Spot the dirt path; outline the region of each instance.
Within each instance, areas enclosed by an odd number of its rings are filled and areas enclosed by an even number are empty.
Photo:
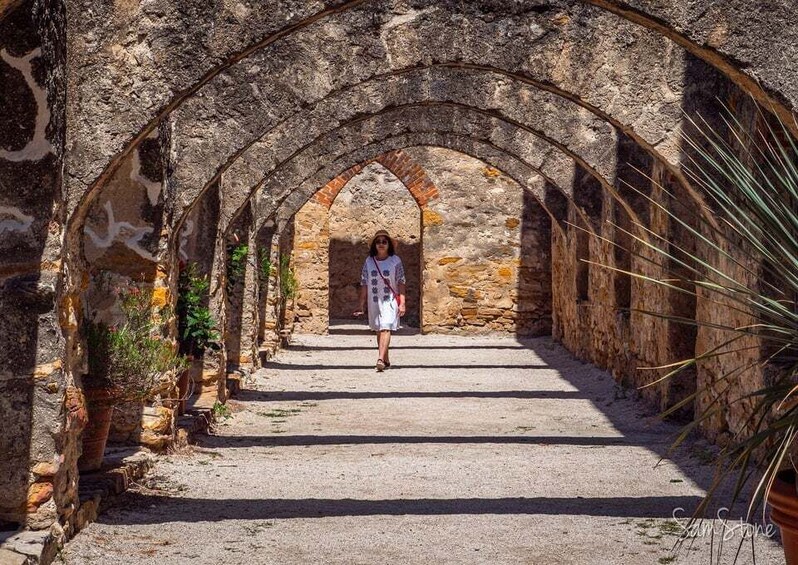
[[[375,374],[373,339],[352,328],[340,327],[329,337],[299,336],[234,403],[235,413],[189,455],[173,455],[160,461],[145,487],[124,495],[121,505],[108,511],[68,544],[61,559],[70,564],[365,563],[480,563],[595,564],[708,563],[711,536],[706,532],[674,562],[669,553],[681,525],[670,518],[677,507],[694,508],[707,478],[706,449],[698,444],[677,461],[658,462],[674,429],[651,420],[643,405],[624,396],[607,374],[577,361],[548,338],[521,342],[502,337],[396,336],[391,369]],[[760,535],[756,538],[757,564],[783,564],[780,546]],[[727,555],[741,539],[738,530],[726,544]],[[749,542],[738,563],[751,563]]]

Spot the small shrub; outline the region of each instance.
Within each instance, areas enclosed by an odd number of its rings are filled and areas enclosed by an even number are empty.
[[[259,268],[260,266],[260,276],[263,281],[265,281],[269,279],[272,273],[272,268],[273,268],[269,252],[267,249],[262,248],[260,251]]]
[[[199,356],[207,349],[219,349],[220,335],[216,328],[216,323],[207,306],[201,304],[209,288],[208,277],[199,275],[196,263],[190,263],[180,274],[178,288],[178,331],[182,353]]]
[[[116,388],[126,400],[141,400],[149,396],[159,383],[164,375],[186,366],[185,358],[178,354],[173,343],[164,337],[162,321],[165,316],[164,309],[154,312],[148,295],[135,287],[116,291],[126,320],[120,325],[110,327],[103,323],[89,323],[87,329],[89,376],[92,386]]]
[[[298,282],[296,278],[294,270],[290,265],[290,255],[282,255],[280,261],[280,282],[281,294],[285,300],[291,300],[295,298],[298,291]]]
[[[231,294],[235,286],[244,279],[246,268],[246,261],[249,249],[247,244],[240,244],[228,250],[227,281],[227,288],[228,294]]]
[[[219,420],[224,419],[228,419],[232,416],[232,412],[230,408],[225,404],[220,403],[222,402],[216,401],[212,408],[214,419]]]

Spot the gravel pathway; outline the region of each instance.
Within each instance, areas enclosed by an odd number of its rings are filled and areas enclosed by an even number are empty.
[[[675,428],[655,421],[645,407],[617,388],[609,375],[574,359],[548,337],[520,342],[512,338],[401,335],[394,337],[391,369],[376,374],[373,338],[355,326],[336,326],[332,336],[300,336],[231,403],[233,414],[190,452],[161,458],[152,475],[67,545],[60,559],[68,564],[403,563],[655,564],[660,563],[708,563],[711,549],[709,527],[675,558],[670,552],[682,525],[670,517],[677,507],[695,508],[711,471],[704,464],[710,449],[698,442],[675,460],[659,461]],[[783,564],[781,547],[764,535],[756,536],[756,564]],[[738,525],[723,548],[725,556],[733,554],[742,536]],[[745,545],[738,563],[751,563],[750,542]],[[715,550],[722,527],[716,523]]]

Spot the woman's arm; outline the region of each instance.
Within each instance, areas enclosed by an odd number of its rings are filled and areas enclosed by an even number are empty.
[[[398,284],[398,291],[400,299],[399,312],[399,316],[404,316],[406,311],[406,285],[403,281]]]
[[[368,287],[365,285],[361,285],[359,292],[359,309],[354,312],[354,315],[358,316],[363,314],[366,310],[367,298],[367,291]]]
[[[368,284],[368,274],[367,265],[368,259],[366,259],[361,270],[361,274],[359,296],[359,308],[353,312],[353,316],[360,316],[365,312],[367,304]]]

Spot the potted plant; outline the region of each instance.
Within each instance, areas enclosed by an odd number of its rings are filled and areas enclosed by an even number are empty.
[[[177,310],[178,322],[178,333],[180,353],[187,357],[190,367],[182,372],[178,380],[179,402],[179,414],[184,412],[187,398],[191,396],[193,392],[190,388],[193,382],[192,373],[202,370],[202,359],[206,350],[218,351],[220,347],[220,335],[216,327],[216,323],[208,307],[203,303],[207,296],[209,288],[209,282],[206,276],[199,275],[197,263],[189,263],[181,272],[179,277]]]
[[[112,326],[102,323],[89,323],[86,330],[87,334],[89,372],[85,379],[84,388],[89,416],[89,423],[83,433],[83,451],[77,467],[82,471],[96,470],[101,466],[114,406],[119,403],[130,401],[143,401],[159,388],[170,386],[175,372],[184,366],[185,360],[177,351],[175,345],[165,336],[163,319],[169,315],[162,309],[154,311],[151,305],[150,296],[135,286],[117,290],[118,301],[124,318],[120,324]]]
[[[659,284],[675,292],[687,292],[697,296],[696,288],[714,303],[752,318],[754,322],[735,326],[674,318],[666,312],[641,312],[697,326],[706,325],[729,336],[719,345],[671,365],[668,373],[655,382],[666,380],[706,359],[743,351],[742,339],[751,338],[764,345],[764,357],[749,365],[733,367],[719,378],[720,382],[745,378],[747,369],[764,364],[768,367],[763,387],[726,402],[745,405],[748,417],[739,429],[731,431],[728,443],[718,452],[716,477],[692,519],[700,520],[722,485],[733,476],[737,478],[728,506],[732,506],[744,493],[747,486],[754,486],[748,500],[748,518],[767,500],[772,506],[772,520],[781,527],[788,564],[798,564],[798,500],[794,462],[790,456],[798,431],[798,269],[798,146],[783,123],[759,114],[760,131],[752,134],[728,111],[722,128],[732,134],[726,138],[704,120],[690,121],[694,133],[683,137],[693,157],[685,167],[688,177],[706,198],[707,207],[699,214],[678,202],[678,197],[659,185],[659,191],[677,205],[667,207],[635,187],[630,187],[668,217],[670,223],[699,242],[694,251],[640,224],[637,230],[620,229],[635,242],[632,248],[641,249],[658,257],[665,272],[658,280],[637,272],[630,273],[647,284]],[[674,449],[696,428],[725,408],[717,399],[705,404],[677,438]],[[708,391],[700,389],[664,413],[674,413]],[[648,239],[633,233],[649,233]]]

